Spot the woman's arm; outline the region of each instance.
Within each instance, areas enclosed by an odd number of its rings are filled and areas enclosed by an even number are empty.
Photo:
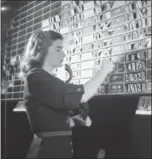
[[[84,84],[84,94],[83,94],[80,102],[83,103],[87,102],[90,99],[95,95],[99,87],[103,82],[108,74],[109,73],[112,71],[115,66],[109,59],[104,59],[102,62],[101,67],[99,71],[94,77]],[[115,59],[116,62],[119,59]]]

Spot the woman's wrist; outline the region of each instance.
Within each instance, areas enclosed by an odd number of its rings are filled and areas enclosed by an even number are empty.
[[[103,73],[108,74],[109,73],[114,69],[115,65],[112,61],[108,59],[104,59],[102,62],[100,70],[100,73],[105,74]]]

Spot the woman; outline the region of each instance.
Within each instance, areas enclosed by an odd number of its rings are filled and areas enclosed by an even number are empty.
[[[53,31],[41,31],[33,34],[30,38],[26,47],[23,59],[21,62],[21,72],[20,76],[24,77],[25,82],[24,89],[24,100],[28,116],[32,130],[34,134],[34,140],[31,146],[27,155],[27,158],[72,158],[72,145],[70,144],[71,140],[71,132],[69,127],[68,122],[69,111],[74,111],[77,109],[83,110],[87,109],[83,103],[86,103],[90,98],[94,96],[97,90],[100,85],[104,80],[108,73],[111,72],[114,66],[112,62],[108,60],[103,60],[100,71],[90,80],[86,84],[82,85],[67,84],[57,78],[53,76],[53,69],[61,66],[65,55],[62,49],[62,35]],[[116,62],[120,59],[115,59]]]

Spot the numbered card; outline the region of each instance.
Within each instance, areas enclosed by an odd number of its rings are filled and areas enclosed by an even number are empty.
[[[103,94],[107,93],[107,89],[105,85],[101,85],[98,89],[98,93],[97,91],[98,94]]]
[[[125,74],[125,82],[137,81],[141,81],[145,80],[146,76],[146,73],[144,72],[136,72],[138,73],[133,73]]]
[[[113,75],[114,74],[110,75],[110,83],[117,83],[125,81],[124,80],[124,74],[115,74]]]
[[[112,93],[120,93],[124,92],[123,89],[123,85],[121,84],[112,84],[114,85],[109,85],[109,91],[107,92]]]
[[[127,92],[130,93],[144,92],[145,90],[145,83],[144,82],[140,83],[139,82],[137,83],[133,83],[127,84]]]

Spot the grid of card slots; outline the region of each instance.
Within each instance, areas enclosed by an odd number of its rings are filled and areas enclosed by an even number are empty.
[[[136,111],[136,114],[142,114],[147,115],[151,115],[151,96],[150,95],[148,96],[140,96],[138,103],[138,107]]]
[[[10,26],[10,30],[6,33],[9,40],[5,46],[5,65],[9,64],[12,58],[17,56],[20,61],[20,56],[23,52],[26,43],[30,35],[37,30],[54,30],[61,33],[64,38],[64,50],[67,56],[66,61],[70,66],[73,72],[73,79],[70,83],[81,84],[87,82],[99,69],[103,57],[108,57],[110,53],[114,56],[125,56],[124,60],[120,63],[116,65],[116,69],[110,74],[98,90],[97,94],[112,94],[143,93],[150,92],[151,78],[151,5],[151,1],[79,1],[79,4],[75,1],[32,1],[18,10]],[[17,86],[14,84],[18,79],[10,74],[7,76],[7,80],[12,82],[13,87],[8,87],[10,89],[4,99],[22,99],[23,83],[20,81],[21,85]]]

